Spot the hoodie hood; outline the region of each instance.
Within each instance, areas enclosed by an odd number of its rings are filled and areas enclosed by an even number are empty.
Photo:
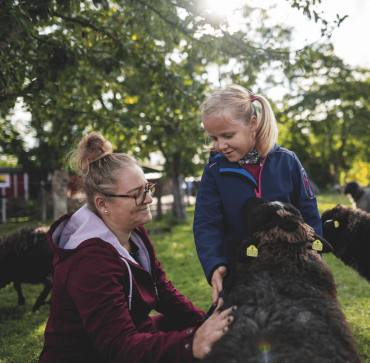
[[[132,258],[128,252],[119,242],[117,238],[106,225],[101,218],[87,208],[87,205],[84,205],[68,219],[64,219],[52,233],[52,240],[60,249],[67,250],[75,250],[84,242],[88,240],[98,238],[103,241],[109,243],[116,250],[120,257],[125,259],[136,265],[138,265],[136,261]],[[134,230],[130,237],[134,243],[139,247],[139,256],[145,270],[151,273],[151,270],[149,254],[142,240]]]
[[[119,242],[116,236],[110,230],[104,222],[94,213],[87,208],[87,205],[85,205],[73,214],[68,214],[62,217],[52,225],[48,233],[48,237],[49,243],[56,256],[54,259],[54,265],[69,256],[77,250],[92,245],[90,244],[101,245],[114,251],[125,264],[128,270],[130,283],[128,299],[129,310],[131,310],[132,290],[132,275],[130,263],[140,268],[136,261],[131,257],[129,253]],[[139,247],[139,257],[144,269],[151,274],[151,266],[149,253],[138,233],[132,230],[130,238]]]

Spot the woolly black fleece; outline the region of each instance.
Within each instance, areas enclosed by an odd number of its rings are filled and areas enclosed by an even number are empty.
[[[349,208],[341,205],[338,205],[332,209],[326,211],[322,214],[323,230],[324,236],[334,248],[334,255],[343,261],[347,265],[353,268],[370,282],[370,266],[369,262],[370,250],[370,214],[358,209]],[[326,223],[326,221],[333,221],[333,223]],[[335,220],[337,223],[337,228],[334,224]]]
[[[214,345],[210,354],[201,362],[224,363],[281,362],[298,363],[344,363],[361,361],[355,347],[354,340],[348,324],[336,298],[336,288],[333,275],[324,261],[312,248],[314,240],[319,239],[323,245],[323,252],[330,252],[332,248],[324,239],[316,235],[311,228],[305,224],[298,210],[289,204],[277,202],[273,203],[261,200],[248,200],[243,209],[251,233],[236,252],[237,270],[229,293],[225,297],[225,303],[222,310],[237,304],[238,309],[233,313],[235,320],[226,334]],[[258,250],[258,257],[246,257],[246,249],[253,244]]]
[[[54,272],[53,263],[54,254],[49,245],[46,237],[47,227],[31,226],[21,228],[14,232],[0,237],[0,288],[1,288],[14,281],[14,286],[18,294],[18,304],[23,305],[25,300],[21,290],[21,283],[28,283],[37,284],[42,283],[46,286],[38,298],[32,310],[37,311],[41,305],[45,303],[45,299],[51,290],[52,277]]]

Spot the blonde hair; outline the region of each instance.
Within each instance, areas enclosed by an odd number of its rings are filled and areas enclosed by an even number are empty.
[[[83,137],[74,151],[71,156],[71,165],[74,170],[81,172],[83,190],[86,195],[87,205],[89,209],[99,215],[94,199],[97,194],[115,194],[118,186],[117,176],[118,172],[127,168],[137,165],[141,167],[140,162],[129,155],[122,153],[113,153],[113,145],[98,132],[91,132]],[[106,200],[111,199],[105,196]]]
[[[252,116],[257,116],[257,127],[255,135],[256,148],[259,154],[264,157],[270,152],[278,138],[278,131],[276,119],[271,107],[267,99],[259,94],[254,95],[244,88],[238,85],[232,85],[214,92],[200,107],[202,121],[223,117],[228,122],[243,122],[249,126]],[[258,118],[257,110],[252,100],[259,101],[261,108],[261,114]]]

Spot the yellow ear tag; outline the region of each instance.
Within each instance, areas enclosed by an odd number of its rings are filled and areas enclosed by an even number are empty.
[[[313,249],[317,251],[322,251],[323,247],[323,245],[320,240],[316,240],[313,242],[312,249]]]
[[[338,228],[340,224],[338,221],[334,221],[334,224],[335,228]]]
[[[247,256],[253,257],[257,257],[258,255],[258,249],[253,245],[252,245],[248,247],[246,252]]]

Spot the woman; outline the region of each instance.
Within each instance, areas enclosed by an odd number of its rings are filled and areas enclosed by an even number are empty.
[[[73,159],[82,174],[87,204],[76,212],[65,215],[53,224],[48,233],[48,241],[55,254],[54,264],[55,268],[49,317],[45,332],[45,343],[39,362],[191,362],[196,358],[202,358],[210,351],[210,347],[228,330],[228,326],[233,320],[230,309],[217,314],[202,325],[204,313],[178,292],[166,277],[143,225],[152,219],[149,207],[154,185],[147,182],[143,172],[136,160],[128,155],[113,153],[113,147],[102,135],[92,132],[84,137],[73,155]],[[153,308],[161,314],[149,316]]]

